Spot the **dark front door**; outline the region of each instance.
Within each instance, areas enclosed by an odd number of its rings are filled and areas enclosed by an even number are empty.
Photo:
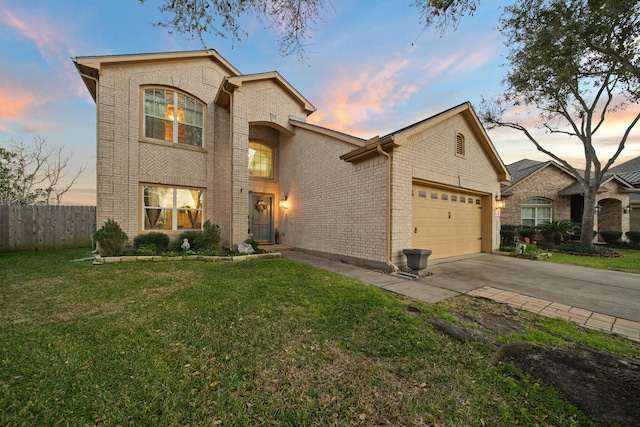
[[[249,218],[249,232],[254,240],[263,243],[272,243],[273,218],[272,214],[273,196],[261,194],[263,195],[251,194],[251,200]]]

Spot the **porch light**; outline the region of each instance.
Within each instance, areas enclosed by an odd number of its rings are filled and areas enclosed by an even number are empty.
[[[625,207],[623,212],[625,213],[623,214],[630,214],[632,212],[633,208],[630,204]]]
[[[288,209],[289,207],[288,196],[284,196],[279,202],[279,207],[283,209]]]
[[[504,200],[498,195],[495,199],[495,209],[498,210],[504,209],[506,206],[506,204]]]
[[[595,207],[595,214],[599,214],[601,212],[602,206],[598,204]]]

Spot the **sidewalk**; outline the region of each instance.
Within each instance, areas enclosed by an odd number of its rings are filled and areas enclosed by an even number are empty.
[[[629,320],[612,315],[604,314],[563,303],[547,300],[492,286],[473,286],[472,282],[482,284],[482,280],[470,280],[470,276],[463,279],[458,275],[469,263],[461,259],[457,265],[455,261],[439,261],[455,265],[456,275],[448,274],[450,264],[446,268],[428,267],[427,270],[437,270],[437,274],[416,280],[409,280],[384,273],[321,257],[281,247],[282,257],[288,259],[307,264],[355,279],[383,289],[429,303],[436,303],[461,294],[488,299],[531,311],[545,316],[565,319],[586,327],[620,335],[636,341],[640,341],[640,322]],[[514,271],[508,271],[506,275],[512,275]],[[432,264],[436,266],[440,263],[436,261]]]
[[[549,317],[561,318],[589,328],[617,334],[635,341],[640,341],[640,323],[563,304],[523,295],[490,287],[483,287],[467,292],[467,294],[472,296],[484,298],[503,303],[530,311]]]

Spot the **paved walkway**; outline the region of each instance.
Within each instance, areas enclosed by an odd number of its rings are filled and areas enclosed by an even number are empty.
[[[457,295],[463,294],[490,299],[551,317],[562,318],[586,327],[617,334],[636,341],[640,340],[640,275],[599,270],[519,259],[497,255],[482,254],[473,256],[430,261],[427,269],[432,275],[416,280],[411,280],[341,262],[290,250],[285,247],[279,249],[283,257],[350,277],[392,292],[430,303],[436,303]]]

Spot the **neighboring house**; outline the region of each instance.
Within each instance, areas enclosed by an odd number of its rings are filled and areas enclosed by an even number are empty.
[[[568,171],[556,162],[550,161],[542,162],[525,159],[506,166],[513,179],[510,184],[502,189],[502,195],[507,207],[501,211],[501,224],[537,226],[545,222],[569,219],[581,224],[583,214],[584,202],[582,187]],[[596,197],[597,206],[595,221],[595,231],[606,230],[620,230],[625,232],[630,230],[630,196],[636,189],[625,179],[618,175],[611,173],[606,175]]]
[[[316,108],[277,72],[243,75],[214,50],[185,52],[83,57],[72,59],[97,106],[97,224],[111,218],[118,222],[130,237],[153,230],[176,236],[185,229],[200,229],[207,218],[220,226],[223,244],[231,246],[251,237],[262,243],[280,243],[306,251],[364,265],[387,268],[406,265],[403,248],[432,248],[433,258],[492,251],[499,247],[499,216],[494,213],[494,202],[510,176],[468,102],[385,136],[365,140],[305,122]]]
[[[635,187],[638,190],[630,193],[630,229],[636,231],[640,231],[640,157],[638,157],[610,169],[614,173],[615,173],[627,182]]]

